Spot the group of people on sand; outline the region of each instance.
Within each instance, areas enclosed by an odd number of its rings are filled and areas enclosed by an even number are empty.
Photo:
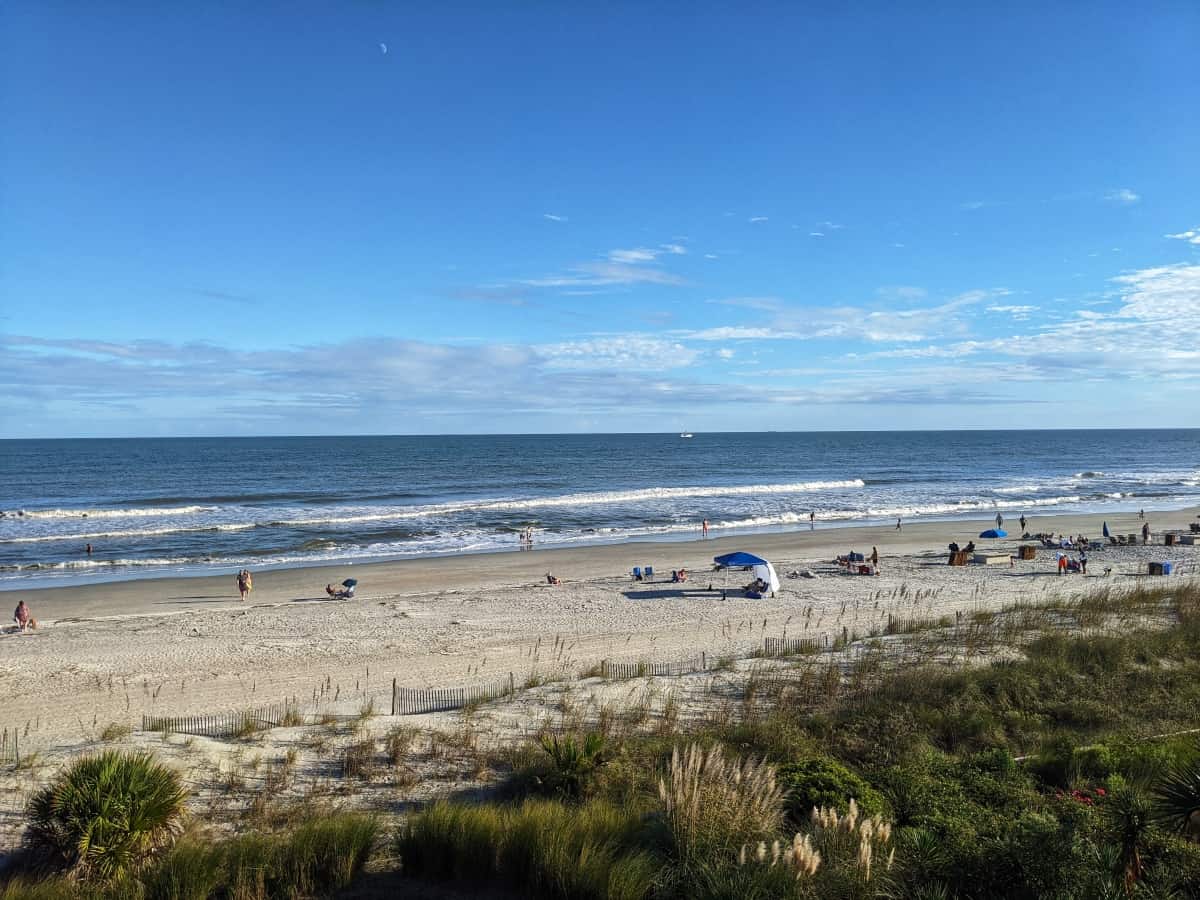
[[[253,588],[252,574],[246,569],[242,569],[237,574],[236,581],[240,596],[241,601],[244,602]]]

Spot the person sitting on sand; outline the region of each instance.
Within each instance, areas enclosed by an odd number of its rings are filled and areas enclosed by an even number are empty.
[[[973,540],[972,540],[963,548],[966,553],[972,553],[976,550],[976,546]]]
[[[688,574],[685,568],[681,568],[678,572],[678,580],[681,582],[686,582],[688,578]]]
[[[561,585],[561,580],[549,572],[546,574],[547,584],[552,585]]]
[[[25,601],[23,599],[19,601],[14,613],[13,619],[21,632],[28,632],[32,619],[29,609]]]
[[[328,596],[332,598],[336,598],[339,592],[331,583],[326,585],[326,592]]]

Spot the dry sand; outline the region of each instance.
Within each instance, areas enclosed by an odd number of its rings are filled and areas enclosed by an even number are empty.
[[[24,755],[39,754],[36,765],[0,776],[0,850],[17,840],[28,793],[72,755],[94,745],[110,723],[135,729],[121,744],[150,747],[182,768],[196,792],[193,806],[229,807],[228,782],[242,781],[251,795],[262,790],[270,768],[299,747],[306,776],[303,792],[334,788],[382,808],[479,781],[468,752],[457,770],[435,735],[463,727],[452,714],[352,721],[368,706],[387,711],[393,678],[404,687],[453,687],[487,683],[512,676],[518,684],[548,676],[573,678],[602,659],[670,661],[705,652],[711,657],[749,655],[769,636],[835,637],[844,629],[864,634],[891,616],[924,618],[1109,585],[1132,584],[1150,560],[1171,559],[1184,577],[1196,577],[1200,546],[1162,547],[1161,531],[1186,528],[1198,510],[1148,514],[1157,544],[1092,552],[1088,576],[1057,577],[1052,550],[1015,565],[947,567],[946,543],[975,539],[981,548],[1013,553],[1020,540],[985,541],[975,537],[990,521],[926,522],[894,527],[835,528],[682,542],[647,542],[258,573],[249,603],[241,604],[232,576],[147,580],[20,592],[43,625],[36,633],[0,635],[0,688],[7,699],[0,727],[19,732]],[[307,711],[342,716],[341,724],[275,730],[253,745],[137,732],[143,715],[203,715],[269,704],[296,696]],[[536,727],[552,708],[564,719],[567,706],[641,703],[635,692],[657,692],[657,686],[592,680],[541,687],[483,712],[484,740],[501,743]],[[330,776],[331,759],[364,734],[382,735],[401,722],[427,731],[413,740],[423,762],[354,786]],[[712,556],[739,548],[773,560],[783,582],[777,597],[752,601],[721,590],[749,579],[747,573],[711,573]],[[1098,536],[1103,518],[1115,534],[1140,532],[1137,514],[1032,518],[1028,530]],[[832,561],[851,549],[869,555],[875,545],[882,556],[879,577],[849,576]],[[352,574],[359,579],[359,595],[351,602],[329,601],[323,588]],[[657,570],[654,583],[632,581],[630,569],[649,564]],[[715,674],[696,693],[710,703],[722,674]],[[670,584],[670,569],[688,567],[688,584]],[[792,569],[811,570],[817,578],[786,578]],[[547,570],[564,579],[562,586],[546,585]],[[394,778],[403,770],[409,782],[399,791]]]
[[[702,651],[712,654],[748,652],[768,636],[829,633],[844,626],[864,630],[877,616],[908,611],[877,600],[904,585],[927,592],[920,614],[1005,603],[1081,586],[1081,578],[1056,578],[1052,552],[1013,567],[944,566],[944,548],[951,539],[964,545],[991,522],[921,522],[895,527],[834,528],[686,542],[644,543],[439,558],[332,568],[305,568],[259,573],[249,601],[242,605],[230,576],[146,580],[21,592],[43,625],[35,634],[1,636],[0,688],[7,699],[1,726],[22,728],[31,720],[44,738],[76,733],[112,722],[139,724],[142,713],[171,715],[210,713],[311,695],[322,682],[344,696],[377,696],[385,707],[393,677],[402,685],[448,687],[485,682],[512,673],[521,681],[534,669],[579,669],[602,659],[677,659]],[[710,573],[712,556],[737,549],[759,553],[774,562],[784,585],[777,598],[721,600],[721,587],[737,585],[744,573]],[[1088,583],[1110,566],[1118,573],[1144,572],[1147,559],[1173,559],[1187,573],[1196,563],[1198,547],[1156,547],[1093,553]],[[1029,521],[1029,530],[1098,535],[1103,517],[1115,534],[1139,532],[1137,514],[1041,517]],[[882,571],[878,578],[846,577],[830,561],[852,549],[868,554],[878,546]],[[345,603],[326,600],[323,588],[352,574],[360,580],[358,597]],[[1147,514],[1156,533],[1194,521],[1196,510]],[[628,575],[633,565],[655,567],[655,583],[634,582]],[[975,540],[980,546],[1014,552],[1019,540]],[[670,569],[683,565],[692,573],[686,586],[669,583]],[[822,577],[787,579],[787,570],[808,568]],[[550,648],[558,637],[567,647],[552,661]],[[559,587],[544,583],[548,570],[566,581]]]

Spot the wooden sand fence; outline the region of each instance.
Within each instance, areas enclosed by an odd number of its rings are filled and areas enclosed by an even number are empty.
[[[510,673],[507,678],[489,685],[480,685],[457,688],[402,688],[393,678],[391,715],[412,715],[457,710],[506,697],[515,697],[516,689],[514,674]]]
[[[762,654],[766,657],[777,657],[812,654],[829,648],[830,644],[828,634],[820,638],[805,638],[765,637]]]
[[[0,764],[7,765],[19,765],[21,757],[19,729],[5,727],[0,735]]]
[[[601,677],[610,680],[626,680],[645,677],[675,677],[708,671],[706,652],[697,656],[680,662],[652,662],[646,661],[616,662],[605,659],[601,663]]]
[[[225,738],[286,724],[301,724],[302,718],[297,703],[294,699],[261,707],[205,715],[170,717],[143,715],[141,730],[194,735],[215,738]]]

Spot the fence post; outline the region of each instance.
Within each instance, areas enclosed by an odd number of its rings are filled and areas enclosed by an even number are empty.
[[[703,650],[701,656],[701,671],[707,671],[706,654]]]
[[[397,715],[397,680],[394,676],[392,683],[392,690],[391,713],[392,717]]]
[[[510,672],[509,679],[509,690],[510,696],[515,696],[515,676],[513,672]]]

